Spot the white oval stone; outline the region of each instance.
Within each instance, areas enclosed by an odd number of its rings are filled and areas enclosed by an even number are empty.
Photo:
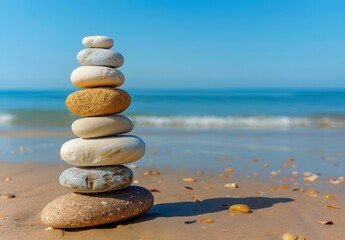
[[[77,166],[95,166],[116,165],[130,163],[138,160],[145,154],[145,142],[138,137],[130,135],[118,135],[104,138],[86,139],[78,138],[69,141],[63,144],[60,151],[61,158],[68,163]]]
[[[127,188],[131,184],[133,180],[133,172],[128,168],[124,166],[120,165],[114,166],[107,166],[83,168],[75,167],[69,168],[62,172],[59,178],[59,181],[61,185],[72,190],[73,192],[82,193],[94,193],[105,192]]]
[[[85,47],[90,48],[101,48],[108,49],[112,47],[113,47],[114,43],[113,39],[109,38],[111,37],[103,36],[87,36],[82,39],[82,43]]]
[[[115,67],[119,67],[123,65],[124,61],[124,60],[123,56],[119,53],[118,52],[106,49],[92,48],[87,48],[89,49],[84,49],[80,51],[77,55],[77,59],[79,63],[83,66],[102,66]]]
[[[75,69],[71,74],[71,81],[73,85],[79,88],[105,87],[116,87],[120,86],[124,83],[125,79],[123,73],[118,70],[114,68],[107,67],[101,66],[82,66]]]
[[[89,117],[78,119],[73,122],[71,127],[74,134],[82,138],[92,138],[108,136],[118,134],[128,133],[133,129],[133,125],[132,121],[128,118],[122,115],[107,115],[109,116]]]

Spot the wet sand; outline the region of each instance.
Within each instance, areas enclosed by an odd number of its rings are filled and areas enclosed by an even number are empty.
[[[58,184],[59,174],[69,166],[40,163],[0,163],[0,194],[13,193],[16,198],[0,199],[0,239],[153,239],[280,239],[285,232],[303,236],[307,239],[342,239],[345,235],[345,216],[344,212],[345,204],[344,184],[341,183],[327,190],[321,190],[316,194],[298,191],[293,185],[296,179],[285,180],[284,186],[281,182],[282,177],[270,177],[272,181],[265,181],[256,176],[245,177],[238,176],[229,169],[223,171],[219,176],[218,172],[204,170],[200,171],[194,171],[179,169],[158,168],[154,166],[141,167],[133,169],[136,183],[153,191],[155,199],[155,205],[144,215],[118,223],[98,227],[72,230],[48,229],[40,223],[40,212],[47,203],[57,197],[70,192]],[[252,209],[251,213],[235,213],[228,210],[229,206],[239,203],[247,204]],[[146,170],[157,170],[161,173],[156,176],[144,175]],[[305,190],[318,188],[319,182],[304,186]],[[227,183],[237,183],[239,188],[227,188],[223,186]],[[183,182],[182,178],[194,178],[197,182]],[[317,221],[332,221],[334,225],[323,225]],[[332,195],[336,199],[326,199],[324,195]],[[202,223],[206,219],[212,223]],[[327,205],[337,207],[331,209]]]

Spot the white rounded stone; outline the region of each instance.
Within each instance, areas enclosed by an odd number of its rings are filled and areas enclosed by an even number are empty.
[[[82,43],[85,47],[90,48],[101,48],[108,49],[112,47],[113,47],[114,43],[113,39],[109,38],[111,37],[103,36],[87,36],[82,39]]]
[[[116,165],[130,163],[138,160],[145,154],[145,142],[138,137],[130,135],[118,135],[104,138],[85,139],[79,138],[71,140],[63,144],[60,151],[61,158],[68,163],[77,166],[97,166]]]
[[[106,49],[92,48],[87,48],[89,49],[84,49],[80,51],[77,55],[77,59],[79,63],[83,66],[98,66],[119,67],[123,65],[124,61],[124,60],[123,56],[119,53],[118,52]]]
[[[82,66],[75,69],[71,74],[71,81],[73,85],[79,88],[105,87],[116,87],[120,86],[124,83],[125,79],[123,73],[118,70],[114,68],[107,67],[101,66]]]
[[[109,116],[90,117],[82,118],[77,120],[73,122],[71,127],[74,134],[82,138],[92,138],[103,137],[118,134],[128,133],[133,129],[133,125],[132,121],[128,118],[122,115],[107,115]]]

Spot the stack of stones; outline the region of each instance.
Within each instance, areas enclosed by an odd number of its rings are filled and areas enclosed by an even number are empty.
[[[129,107],[131,98],[126,91],[116,88],[124,83],[124,75],[117,68],[123,65],[124,61],[123,56],[118,52],[109,50],[113,45],[113,39],[103,36],[92,36],[84,38],[82,42],[86,49],[80,51],[77,56],[78,61],[82,66],[74,70],[71,75],[71,81],[77,87],[86,89],[74,92],[67,97],[66,106],[72,113],[84,118],[77,119],[72,125],[72,131],[79,137],[63,144],[60,153],[63,160],[75,166],[67,169],[60,176],[59,180],[61,185],[74,192],[63,196],[52,201],[43,209],[41,217],[43,223],[53,228],[74,228],[87,227],[115,222],[136,216],[145,212],[153,205],[153,196],[147,189],[137,186],[130,186],[133,180],[133,172],[125,166],[121,165],[139,160],[145,154],[145,144],[139,137],[130,135],[122,135],[131,131],[133,127],[131,120],[122,115],[117,115]]]

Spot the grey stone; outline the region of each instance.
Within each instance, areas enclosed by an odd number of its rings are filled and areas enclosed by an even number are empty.
[[[114,166],[98,167],[86,168],[82,168],[74,167],[67,169],[60,174],[59,180],[60,184],[65,187],[70,189],[74,192],[83,193],[96,193],[122,189],[128,187],[132,183],[133,179],[133,172],[128,168],[124,166],[120,165]]]

